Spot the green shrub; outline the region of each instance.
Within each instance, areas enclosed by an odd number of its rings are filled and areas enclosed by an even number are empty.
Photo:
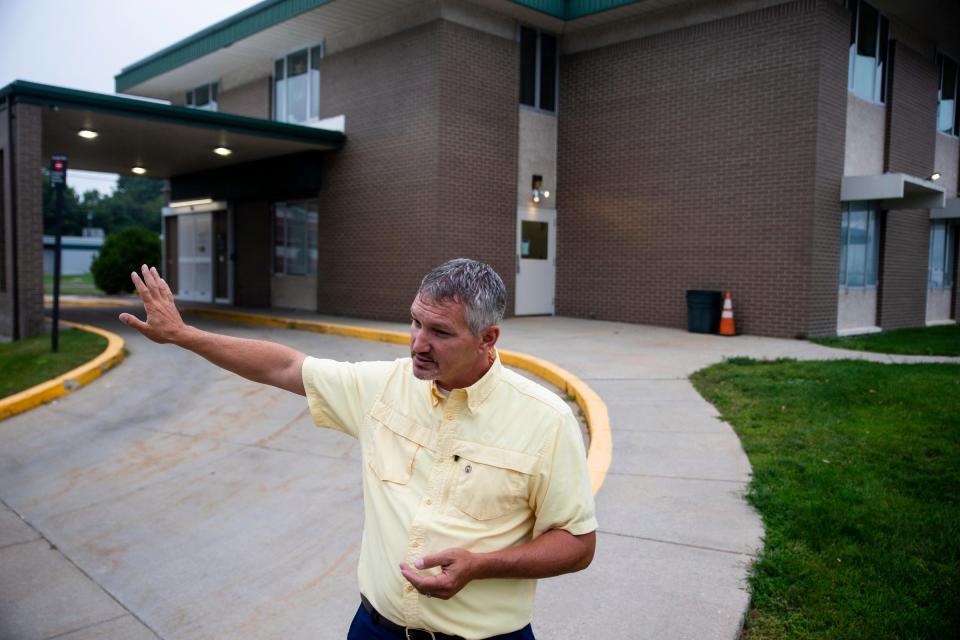
[[[130,276],[131,271],[138,271],[143,264],[158,265],[161,259],[161,243],[157,234],[142,228],[128,228],[107,237],[97,257],[92,263],[91,270],[96,286],[108,294],[123,292],[131,293],[134,289]]]

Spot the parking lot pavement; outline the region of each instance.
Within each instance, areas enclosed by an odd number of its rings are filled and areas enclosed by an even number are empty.
[[[0,423],[0,638],[53,638],[343,638],[357,604],[356,567],[362,521],[359,450],[351,438],[312,426],[303,398],[242,380],[178,348],[153,344],[114,320],[116,309],[68,309],[66,318],[109,328],[127,339],[129,359],[85,390]],[[743,337],[728,340],[658,328],[557,318],[522,318],[505,322],[502,346],[548,359],[580,376],[599,393],[610,411],[614,458],[597,499],[599,526],[597,556],[588,571],[540,582],[533,626],[541,638],[686,638],[731,640],[749,603],[744,579],[763,538],[759,520],[742,498],[751,470],[735,435],[686,380],[689,373],[729,355],[886,358],[827,349],[805,342]],[[191,318],[199,326],[239,336],[277,340],[311,354],[343,360],[391,359],[407,354],[405,346]],[[356,321],[360,324],[403,329],[402,325]]]

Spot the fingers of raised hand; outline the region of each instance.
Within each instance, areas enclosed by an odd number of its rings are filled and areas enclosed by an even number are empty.
[[[127,313],[121,313],[119,317],[120,321],[126,325],[134,328],[143,333],[148,329],[148,325],[131,314]]]
[[[166,282],[160,275],[156,267],[151,267],[150,270],[158,285],[158,287],[165,298],[173,299],[173,295],[171,290]]]
[[[135,272],[131,272],[131,279],[137,291],[142,299],[146,299],[150,294],[147,286],[144,281],[138,273],[134,271]]]

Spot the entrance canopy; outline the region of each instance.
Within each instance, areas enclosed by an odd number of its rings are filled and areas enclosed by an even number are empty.
[[[17,80],[0,90],[0,110],[9,95],[15,102],[44,106],[42,114],[42,157],[47,158],[56,153],[68,154],[70,168],[130,175],[135,167],[142,168],[148,177],[167,178],[307,151],[339,150],[346,138],[342,132],[176,106],[159,101],[81,91]]]
[[[929,180],[901,173],[885,173],[877,175],[857,176],[843,176],[841,186],[841,201],[878,201],[881,208],[889,210],[904,209],[942,209],[945,205],[945,192],[944,188]]]

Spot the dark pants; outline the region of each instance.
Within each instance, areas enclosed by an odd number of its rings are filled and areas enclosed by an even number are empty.
[[[347,640],[396,640],[404,636],[395,633],[380,625],[374,623],[369,614],[361,604],[352,622],[348,632]],[[535,640],[531,626],[527,626],[521,629],[510,633],[492,637],[488,640]]]

